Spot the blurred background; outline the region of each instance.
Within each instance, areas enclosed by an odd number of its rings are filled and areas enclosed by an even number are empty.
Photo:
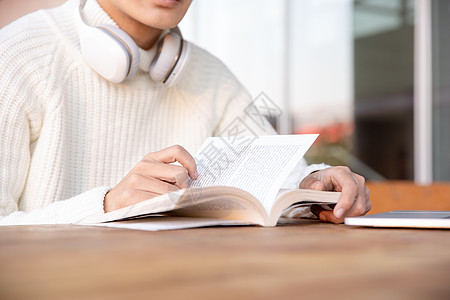
[[[351,169],[372,181],[391,180],[413,180],[419,184],[450,180],[450,43],[450,0],[195,0],[180,26],[185,38],[199,45],[220,58],[247,88],[254,97],[263,92],[284,111],[275,123],[279,133],[321,133],[320,137],[306,157],[310,163],[323,162],[333,165],[348,165]],[[65,1],[0,0],[0,27],[29,12],[41,8],[55,6]]]

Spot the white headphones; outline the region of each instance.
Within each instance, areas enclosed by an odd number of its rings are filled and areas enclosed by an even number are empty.
[[[100,24],[95,27],[86,24],[82,16],[82,10],[85,6],[86,0],[80,0],[80,4],[75,16],[75,23],[78,33],[80,41],[82,57],[89,66],[104,78],[112,82],[118,83],[134,75],[138,69],[140,60],[139,49],[137,45],[129,35],[118,27],[104,24]],[[149,71],[150,78],[154,81],[159,82],[167,86],[172,86],[177,83],[190,57],[190,44],[184,40],[177,26],[160,38],[156,46],[156,53],[151,63]]]

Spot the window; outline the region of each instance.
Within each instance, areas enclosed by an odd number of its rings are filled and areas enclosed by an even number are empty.
[[[186,38],[207,49],[225,62],[255,97],[262,91],[283,108],[282,120],[289,122],[290,133],[320,132],[321,136],[306,158],[311,162],[325,162],[333,165],[344,164],[371,180],[395,179],[412,180],[418,175],[414,173],[416,155],[422,151],[414,141],[414,133],[418,124],[415,115],[415,92],[418,88],[417,48],[415,19],[418,0],[305,0],[301,1],[249,0],[196,0],[180,26]],[[432,126],[432,158],[433,180],[450,180],[450,108],[450,63],[447,57],[450,52],[450,39],[447,34],[450,20],[450,0],[431,1],[433,61],[433,98],[423,100],[433,106]]]

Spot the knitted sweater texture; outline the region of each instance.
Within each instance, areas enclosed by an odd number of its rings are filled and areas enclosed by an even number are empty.
[[[248,123],[257,134],[273,134],[274,130],[251,125],[242,111],[252,99],[239,82],[219,60],[199,47],[192,45],[191,59],[179,83],[174,87],[168,88],[150,80],[147,73],[153,52],[140,49],[141,60],[140,69],[133,77],[119,84],[109,82],[99,76],[86,65],[81,57],[78,34],[73,21],[77,6],[76,1],[69,1],[59,7],[36,12],[21,18],[0,30],[0,138],[0,212],[2,224],[43,224],[80,222],[87,217],[103,214],[103,201],[105,193],[119,182],[146,154],[178,143],[193,154],[207,137],[219,134],[237,117]],[[95,1],[87,1],[84,11],[84,18],[90,25],[115,23],[100,7]]]

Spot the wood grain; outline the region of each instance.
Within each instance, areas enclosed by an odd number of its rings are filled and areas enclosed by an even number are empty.
[[[448,299],[450,295],[450,230],[370,229],[320,223],[315,221],[299,221],[294,224],[272,228],[250,227],[224,227],[153,232],[62,225],[58,226],[32,226],[0,227],[0,299],[116,299],[133,298],[158,299],[162,298],[207,299],[275,299],[322,298],[345,299]]]

